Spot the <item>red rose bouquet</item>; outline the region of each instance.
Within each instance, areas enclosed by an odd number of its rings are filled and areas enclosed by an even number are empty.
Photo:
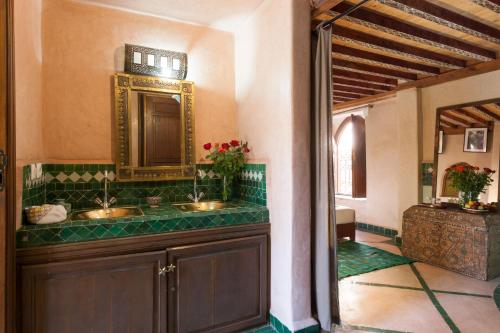
[[[231,185],[234,179],[243,169],[246,158],[246,154],[250,152],[247,142],[241,142],[237,140],[232,140],[228,143],[216,144],[207,143],[202,147],[209,152],[206,158],[213,162],[213,170],[223,178],[223,188],[222,197],[224,201],[227,201],[230,195],[231,189]]]
[[[485,192],[485,188],[491,184],[493,180],[491,176],[495,171],[485,167],[482,171],[478,166],[462,165],[456,165],[456,166],[446,169],[449,173],[451,177],[453,186],[461,192],[464,205],[470,202],[477,202],[480,194]]]

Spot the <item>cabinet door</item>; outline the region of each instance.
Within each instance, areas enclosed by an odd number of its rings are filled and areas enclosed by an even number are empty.
[[[235,332],[267,322],[268,300],[268,280],[267,235],[171,248],[167,250],[169,265],[174,265],[175,269],[168,278],[168,312],[169,332],[183,333],[192,332]]]
[[[166,317],[158,315],[166,309],[165,279],[159,275],[159,269],[164,266],[166,256],[164,251],[157,252],[92,259],[58,263],[25,266],[21,267],[22,281],[21,291],[22,295],[22,332],[27,333],[121,333],[125,332],[132,333],[161,333],[166,331]]]

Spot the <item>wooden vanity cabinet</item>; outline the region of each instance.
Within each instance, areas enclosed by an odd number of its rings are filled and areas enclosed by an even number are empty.
[[[238,239],[170,248],[167,251],[168,263],[174,265],[175,269],[168,279],[168,318],[169,333],[200,332],[238,332],[245,328],[249,328],[266,322],[267,312],[267,236],[257,236]]]
[[[22,298],[22,332],[29,333],[122,332],[165,332],[166,321],[160,312],[165,306],[165,281],[158,273],[159,269],[164,266],[166,257],[164,251],[66,262],[24,266],[21,270],[22,278],[21,286]]]
[[[133,333],[238,332],[267,323],[268,303],[268,228],[260,231],[232,232],[226,236],[214,233],[212,237],[208,236],[164,239],[159,235],[140,237],[136,240],[121,239],[91,244],[76,244],[18,251],[18,331],[25,333],[77,333],[81,332],[110,333],[128,332]]]

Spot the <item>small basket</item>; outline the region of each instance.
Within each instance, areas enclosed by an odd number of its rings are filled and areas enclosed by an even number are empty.
[[[163,199],[159,196],[154,196],[152,197],[146,197],[146,200],[148,204],[151,208],[158,208],[162,200]]]
[[[44,205],[40,206],[33,206],[25,208],[25,211],[28,221],[33,224],[37,224],[43,217],[47,215],[50,210],[52,209],[52,205]]]

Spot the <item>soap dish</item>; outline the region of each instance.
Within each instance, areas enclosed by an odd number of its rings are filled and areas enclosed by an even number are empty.
[[[158,208],[162,200],[163,199],[159,196],[153,196],[151,197],[146,197],[147,202],[151,209],[152,208]]]

